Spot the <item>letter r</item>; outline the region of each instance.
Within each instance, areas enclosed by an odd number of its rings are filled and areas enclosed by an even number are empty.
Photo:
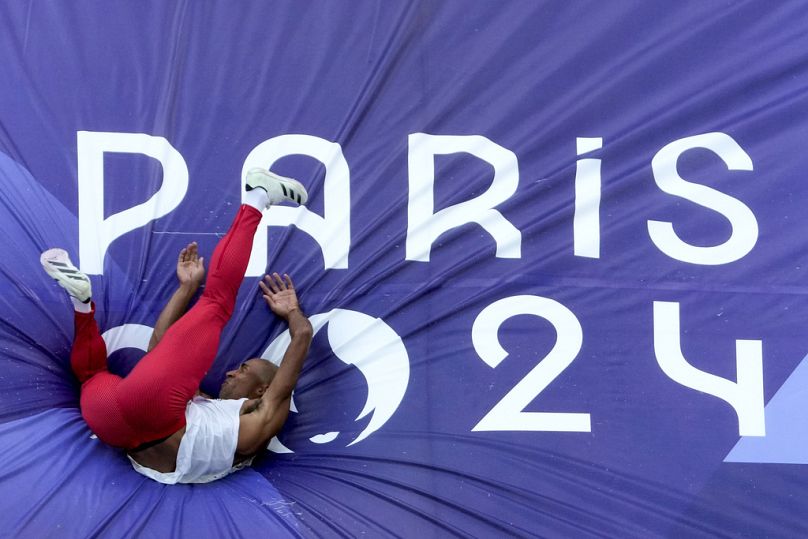
[[[445,136],[416,133],[409,135],[409,187],[408,224],[406,244],[406,260],[429,262],[432,245],[440,235],[449,230],[472,222],[481,225],[496,241],[496,256],[502,258],[521,258],[521,232],[499,212],[494,207],[511,197],[517,189],[519,178],[517,157],[514,153],[482,136]],[[468,153],[492,165],[494,170],[494,176],[490,187],[477,197],[434,212],[435,155]]]

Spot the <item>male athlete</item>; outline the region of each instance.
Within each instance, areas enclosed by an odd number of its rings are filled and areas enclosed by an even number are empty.
[[[180,286],[159,317],[147,353],[125,378],[108,372],[106,348],[95,321],[89,278],[71,263],[65,251],[54,248],[43,253],[40,260],[47,273],[69,292],[75,311],[75,333],[70,366],[81,383],[80,404],[82,415],[98,438],[112,446],[125,449],[136,471],[166,484],[211,482],[251,463],[252,457],[267,446],[270,439],[280,430],[288,414],[291,395],[312,338],[312,326],[301,310],[290,276],[266,275],[260,285],[269,309],[288,322],[291,340],[279,368],[262,359],[251,359],[227,374],[218,400],[199,397],[198,386],[215,359],[222,329],[231,317],[235,304],[236,296],[248,264],[254,234],[264,209],[284,201],[305,204],[308,197],[304,187],[297,181],[255,168],[247,173],[245,200],[226,235],[219,241],[213,253],[205,290],[196,305],[182,315],[204,274],[203,262],[194,243],[181,252],[177,268]]]

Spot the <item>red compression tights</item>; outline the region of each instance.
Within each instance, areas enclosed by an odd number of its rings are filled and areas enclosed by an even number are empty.
[[[71,358],[72,369],[82,384],[80,402],[83,417],[96,435],[110,445],[130,449],[147,442],[166,437],[185,426],[185,409],[214,360],[217,352],[221,331],[232,315],[238,290],[247,268],[255,231],[261,219],[261,212],[249,206],[242,205],[229,231],[219,242],[212,256],[204,292],[198,302],[167,331],[155,348],[144,356],[127,376],[122,378],[108,372],[106,348],[92,313],[75,313],[75,335]]]

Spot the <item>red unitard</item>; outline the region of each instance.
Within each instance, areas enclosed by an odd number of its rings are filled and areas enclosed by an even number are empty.
[[[144,443],[167,437],[185,426],[185,408],[215,359],[222,330],[231,317],[239,288],[247,268],[255,231],[262,217],[261,212],[250,206],[242,204],[228,232],[218,243],[211,258],[205,289],[199,301],[183,316],[169,328],[155,348],[144,356],[126,377],[116,376],[107,370],[107,351],[92,313],[75,313],[75,334],[70,365],[82,385],[80,403],[82,415],[94,433],[103,441],[113,446],[131,449]]]

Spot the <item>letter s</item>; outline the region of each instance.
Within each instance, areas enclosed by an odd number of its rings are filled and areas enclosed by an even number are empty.
[[[707,247],[693,246],[681,240],[674,231],[672,223],[650,220],[647,224],[650,238],[662,252],[675,259],[693,264],[712,265],[726,264],[738,260],[750,252],[758,239],[758,224],[752,211],[742,202],[728,195],[706,186],[689,182],[679,177],[676,167],[679,156],[689,149],[698,148],[708,149],[718,155],[726,164],[729,170],[753,170],[752,160],[736,141],[727,134],[716,132],[679,139],[665,146],[653,157],[652,166],[655,181],[662,191],[685,199],[720,213],[729,220],[732,230],[730,237],[722,244]]]

